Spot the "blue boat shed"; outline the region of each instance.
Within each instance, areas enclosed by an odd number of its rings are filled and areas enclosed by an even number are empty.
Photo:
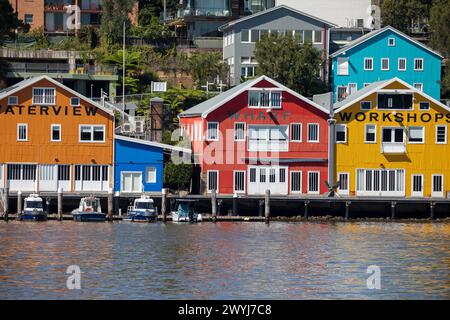
[[[144,140],[120,135],[115,135],[114,152],[114,191],[122,193],[140,193],[144,192],[157,193],[162,192],[163,184],[164,154],[169,154],[173,151],[185,153],[190,153],[190,150],[157,142]]]
[[[443,56],[437,52],[390,26],[387,26],[381,29],[373,31],[351,42],[331,55],[332,63],[331,79],[334,101],[342,101],[348,96],[362,89],[372,83],[397,77],[437,100],[440,99],[441,68]]]

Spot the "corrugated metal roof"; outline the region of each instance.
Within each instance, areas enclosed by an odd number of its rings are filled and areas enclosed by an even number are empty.
[[[297,14],[300,15],[316,20],[328,25],[329,26],[337,26],[337,25],[333,23],[314,16],[296,9],[290,7],[286,5],[280,5],[269,9],[241,18],[227,23],[219,27],[219,31],[222,31],[227,28],[247,20],[255,18],[261,16],[261,15],[270,14],[274,11],[282,9],[285,9]]]
[[[179,115],[180,117],[195,116],[197,115],[200,116],[205,112],[213,108],[217,105],[222,103],[222,102],[241,90],[251,83],[255,79],[252,79],[242,83],[218,95],[199,104],[183,112]]]
[[[387,79],[389,80],[385,80],[372,83],[371,84],[356,92],[349,96],[345,99],[341,101],[334,104],[334,109],[338,109],[343,106],[358,100],[361,97],[380,86],[391,81],[393,79]]]
[[[355,47],[371,38],[376,36],[388,30],[390,30],[402,37],[416,44],[434,54],[442,58],[443,58],[441,54],[435,51],[423,44],[417,41],[405,34],[394,28],[390,26],[386,26],[382,28],[368,33],[354,40],[339,50],[330,55],[330,57],[335,57],[348,50]]]

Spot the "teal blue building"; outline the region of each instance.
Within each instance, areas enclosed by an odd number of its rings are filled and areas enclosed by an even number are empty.
[[[170,161],[170,157],[173,152],[176,152],[178,156],[185,154],[190,154],[191,150],[156,142],[138,139],[130,137],[115,135],[114,142],[114,191],[122,193],[134,193],[139,194],[144,192],[157,193],[161,193],[163,186],[163,175],[164,163]]]
[[[415,40],[392,27],[388,26],[381,29],[373,31],[357,39],[331,55],[332,63],[331,79],[334,101],[340,101],[359,90],[372,83],[397,77],[438,100],[440,99],[441,64],[443,57],[423,44]]]

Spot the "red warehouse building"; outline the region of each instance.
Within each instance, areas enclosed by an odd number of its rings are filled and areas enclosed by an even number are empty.
[[[196,168],[193,179],[193,193],[208,193],[215,189],[219,194],[240,194],[255,195],[264,194],[268,188],[272,194],[285,195],[305,194],[316,195],[329,191],[325,183],[328,173],[328,110],[266,76],[262,76],[243,83],[180,114],[180,128],[183,136],[187,136],[191,139]]]

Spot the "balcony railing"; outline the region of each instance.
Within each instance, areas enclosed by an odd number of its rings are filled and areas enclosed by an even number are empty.
[[[227,17],[231,15],[231,11],[227,9],[207,8],[200,8],[196,9],[183,9],[179,10],[177,16],[180,18],[188,17],[193,16],[201,16],[222,17]]]
[[[9,65],[9,70],[13,72],[20,72],[41,73],[67,73],[71,70],[69,64],[63,63],[32,63],[11,62]]]
[[[406,153],[406,145],[404,142],[396,143],[392,143],[382,142],[381,147],[381,152],[384,154],[402,154]]]
[[[78,65],[73,69],[71,69],[70,65],[66,63],[32,63],[10,62],[9,65],[9,71],[14,72],[42,73],[67,73],[76,74],[99,75],[117,75],[117,68],[113,66],[97,65]]]

